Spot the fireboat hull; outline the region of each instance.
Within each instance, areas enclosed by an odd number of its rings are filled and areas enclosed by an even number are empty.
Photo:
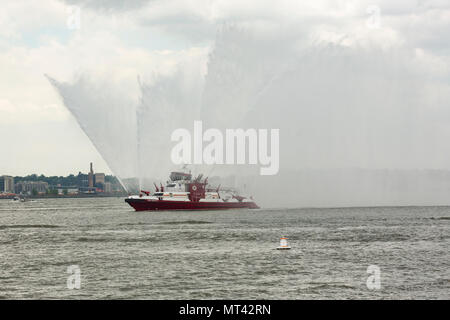
[[[255,202],[247,201],[249,202],[209,202],[179,201],[158,200],[140,199],[134,199],[128,198],[124,200],[137,211],[150,211],[173,210],[215,210],[238,209],[259,209]]]

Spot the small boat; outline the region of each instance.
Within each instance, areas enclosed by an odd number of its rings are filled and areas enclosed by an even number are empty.
[[[208,183],[207,178],[203,179],[202,173],[194,179],[190,173],[180,172],[172,172],[170,176],[170,181],[164,186],[155,184],[156,192],[141,190],[140,194],[130,196],[124,200],[137,211],[176,210],[214,210],[237,209],[245,208],[248,209],[257,209],[260,207],[253,201],[252,197],[247,198],[230,191],[224,192],[223,194],[219,193],[220,185],[216,188],[212,188]]]
[[[278,248],[277,246],[277,250],[288,250],[292,248],[289,246],[287,242],[287,238],[285,237],[281,237],[280,240],[280,244]]]
[[[19,196],[15,196],[12,200],[14,202],[24,202],[33,201],[28,199],[27,198]]]

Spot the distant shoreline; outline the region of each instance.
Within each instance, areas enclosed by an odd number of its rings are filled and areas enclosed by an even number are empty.
[[[120,197],[126,197],[129,195],[125,194],[78,194],[76,195],[35,195],[37,196],[29,195],[25,196],[17,195],[11,196],[13,195],[5,196],[0,196],[0,200],[4,199],[6,200],[10,200],[15,198],[16,197],[24,198],[29,199],[50,199],[59,198],[63,199],[70,198],[99,198]]]

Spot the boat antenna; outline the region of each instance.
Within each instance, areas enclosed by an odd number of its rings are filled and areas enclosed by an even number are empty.
[[[220,200],[220,197],[221,199],[219,191],[221,184],[219,184],[216,190],[216,191]]]

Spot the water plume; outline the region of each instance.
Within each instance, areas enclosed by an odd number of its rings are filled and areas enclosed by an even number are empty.
[[[82,79],[68,85],[49,78],[63,98],[64,103],[73,114],[115,174],[122,178],[139,178],[141,186],[150,186],[154,181],[166,179],[168,171],[174,168],[170,160],[170,133],[177,128],[192,128],[193,120],[203,120],[205,128],[280,128],[280,174],[272,177],[258,176],[256,166],[198,166],[193,169],[206,175],[221,176],[253,193],[263,206],[310,206],[448,203],[444,190],[448,190],[446,182],[439,182],[431,169],[447,168],[450,151],[446,145],[450,132],[445,126],[436,126],[437,120],[446,115],[446,104],[450,97],[450,89],[444,78],[424,77],[421,69],[426,62],[420,62],[412,49],[407,47],[380,48],[338,43],[312,42],[304,39],[301,33],[286,33],[284,29],[275,30],[268,35],[254,30],[226,26],[220,29],[207,60],[194,64],[182,64],[170,75],[155,75],[152,80],[139,82],[140,99],[136,102],[119,96],[112,91],[110,95],[98,95],[97,86]]]
[[[103,158],[113,173],[119,178],[126,189],[135,188],[134,185],[127,183],[125,179],[136,177],[137,169],[137,158],[136,135],[136,118],[135,103],[115,87],[112,87],[105,83],[99,83],[85,76],[81,76],[71,83],[62,82],[58,81],[47,75],[47,77],[52,85],[56,88],[62,99],[64,104],[75,118],[83,131],[84,131]]]

